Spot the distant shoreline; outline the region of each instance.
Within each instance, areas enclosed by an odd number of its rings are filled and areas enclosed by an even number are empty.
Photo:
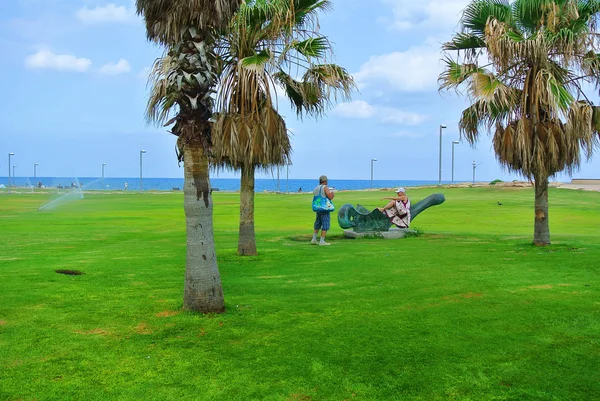
[[[533,184],[526,181],[497,182],[493,184],[481,181],[482,182],[462,182],[451,184],[434,185],[430,184],[426,185],[405,185],[406,188],[414,189],[437,188],[443,189],[458,188],[494,187],[507,188],[532,188]],[[67,188],[57,189],[56,187],[34,188],[22,186],[17,186],[12,188],[11,192],[19,194],[40,194],[55,193],[66,194],[70,192],[77,192],[80,188]],[[600,184],[565,183],[561,182],[550,182],[548,187],[553,188],[592,191],[600,191]],[[105,189],[87,189],[83,188],[80,192],[91,194],[111,194],[140,193],[139,189],[131,188],[127,190],[111,188]],[[354,189],[344,189],[336,190],[336,192],[385,192],[392,191],[398,187],[385,187]],[[311,194],[313,190],[301,191],[275,191],[266,189],[255,193],[296,195]],[[142,192],[147,192],[155,194],[164,194],[178,192],[183,192],[179,187],[168,190],[146,189]],[[235,193],[239,193],[240,189],[232,190],[221,190],[217,188],[212,192]],[[7,188],[0,188],[0,194],[7,194],[9,193]]]

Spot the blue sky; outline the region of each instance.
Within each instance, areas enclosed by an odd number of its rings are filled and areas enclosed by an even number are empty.
[[[175,138],[162,129],[146,125],[144,117],[147,71],[162,50],[146,41],[142,21],[133,13],[133,0],[11,0],[0,3],[0,52],[5,55],[0,63],[0,82],[5,94],[0,100],[0,176],[8,175],[8,152],[14,152],[11,162],[18,176],[33,176],[33,163],[39,163],[37,176],[99,176],[104,162],[107,177],[130,177],[139,175],[139,151],[144,148],[144,175],[148,177],[183,177],[183,172],[175,157]],[[440,46],[457,29],[461,11],[468,0],[333,0],[334,10],[321,17],[321,30],[335,45],[336,61],[354,75],[360,89],[350,102],[338,105],[319,120],[298,120],[283,100],[279,108],[291,130],[294,150],[290,178],[313,178],[325,173],[332,179],[369,179],[371,158],[376,158],[374,178],[398,180],[438,180],[439,125],[445,123],[442,151],[442,180],[451,180],[451,142],[459,139],[457,123],[467,101],[451,93],[437,93],[437,76],[441,71]],[[476,180],[509,180],[522,178],[507,173],[496,162],[489,138],[484,134],[475,149],[462,140],[455,148],[455,181],[471,181],[472,161],[478,161]],[[585,165],[573,178],[599,178],[600,157]],[[221,172],[219,178],[235,177],[235,173]],[[571,178],[561,174],[557,180],[566,181]]]

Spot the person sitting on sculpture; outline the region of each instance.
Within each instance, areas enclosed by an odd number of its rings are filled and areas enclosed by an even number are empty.
[[[395,197],[386,197],[381,200],[390,200],[390,202],[383,207],[377,209],[381,212],[386,215],[392,224],[399,228],[408,228],[410,224],[411,216],[410,210],[411,206],[410,201],[407,196],[404,188],[397,188]]]

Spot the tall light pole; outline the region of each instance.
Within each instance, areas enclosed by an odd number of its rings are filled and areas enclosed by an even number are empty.
[[[459,141],[452,141],[452,184],[454,184],[454,146],[457,144],[459,144]]]
[[[373,163],[377,161],[377,159],[376,158],[372,158],[371,161],[371,168],[370,185],[371,190],[373,187]]]
[[[102,188],[100,189],[105,189],[104,182],[105,173],[105,169],[106,163],[102,163],[102,177],[101,182]]]
[[[143,192],[143,173],[142,175],[143,167],[143,154],[146,153],[146,150],[140,150],[140,192]]]
[[[440,124],[439,135],[439,176],[438,185],[441,186],[442,172],[442,130],[446,128],[447,128],[447,126],[442,124],[441,126]]]
[[[473,184],[475,184],[475,175],[476,167],[484,162],[476,163],[476,161],[473,161]]]
[[[9,154],[8,152],[8,189],[10,193],[11,183],[11,156],[14,156],[14,153],[10,152]]]
[[[36,176],[37,172],[37,166],[39,165],[38,163],[34,163],[34,181],[36,180],[37,174]]]

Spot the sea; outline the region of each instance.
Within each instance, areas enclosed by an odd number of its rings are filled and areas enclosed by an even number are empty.
[[[97,191],[106,190],[151,191],[179,191],[183,189],[184,182],[183,178],[144,178],[140,181],[139,177],[106,178],[90,177],[39,177],[35,178],[14,177],[12,182],[13,186],[25,189],[35,187],[66,189],[80,187],[84,190]],[[437,185],[438,180],[372,180],[337,180],[333,179],[329,181],[329,186],[338,190],[361,190],[373,188],[390,188]],[[311,192],[318,183],[316,179],[255,179],[255,192]],[[210,180],[214,191],[240,191],[240,178],[215,178]],[[0,187],[8,185],[8,178],[4,177],[0,182]],[[449,182],[442,181],[442,184],[449,184]]]

